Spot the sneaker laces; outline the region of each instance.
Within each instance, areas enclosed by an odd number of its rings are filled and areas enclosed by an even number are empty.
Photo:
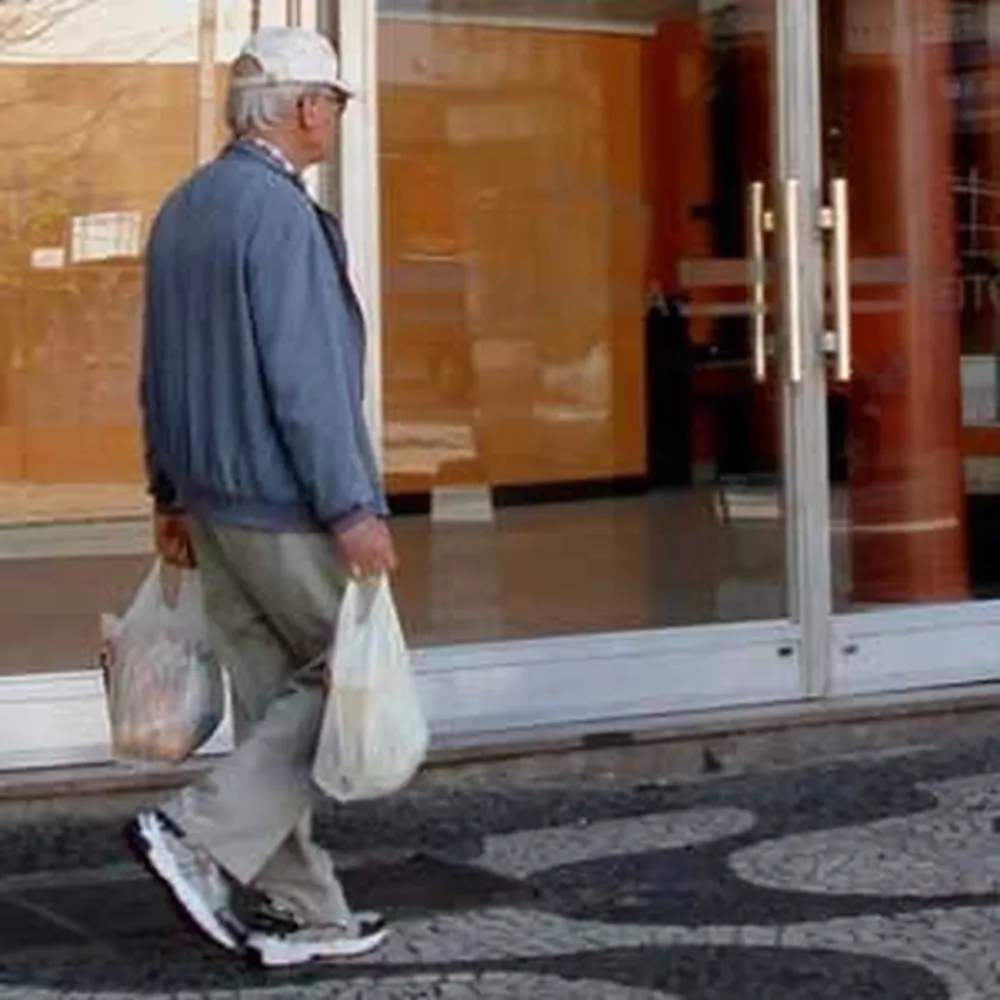
[[[222,869],[206,851],[188,843],[182,838],[170,831],[166,831],[166,838],[182,873],[199,887],[200,891],[219,909],[228,907],[230,900],[230,889]]]
[[[319,924],[311,923],[302,917],[290,907],[264,895],[255,907],[251,919],[252,928],[258,932],[278,934],[285,936],[292,934],[301,936],[317,934],[322,938],[335,934],[347,937],[358,938],[372,933],[385,923],[380,916],[363,912],[351,914],[346,923],[334,922]]]

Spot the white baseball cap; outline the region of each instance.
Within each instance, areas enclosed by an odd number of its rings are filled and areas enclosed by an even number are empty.
[[[273,86],[288,84],[316,85],[330,87],[348,96],[353,95],[353,89],[341,78],[339,57],[330,40],[308,27],[263,27],[247,41],[240,53],[240,57],[251,57],[262,67],[260,76],[241,77],[235,84],[242,87]]]

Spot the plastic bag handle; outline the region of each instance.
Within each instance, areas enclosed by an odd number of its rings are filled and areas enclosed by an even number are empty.
[[[387,574],[382,574],[375,578],[358,580],[354,579],[350,580],[342,596],[339,616],[339,620],[351,620],[361,623],[368,619],[377,605],[391,595],[389,578]]]
[[[158,604],[165,601],[162,578],[164,566],[162,559],[157,557],[149,573],[140,588],[134,600],[135,605],[148,607],[152,604]]]

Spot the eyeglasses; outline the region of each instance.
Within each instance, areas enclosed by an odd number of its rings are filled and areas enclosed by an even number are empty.
[[[319,91],[322,95],[332,101],[338,113],[342,114],[345,110],[349,102],[349,96],[343,92],[331,86],[323,86]]]
[[[298,103],[300,108],[308,96],[320,96],[326,98],[333,104],[338,116],[343,114],[349,102],[349,96],[343,92],[334,87],[326,85],[321,85],[310,89],[307,93],[303,94]]]

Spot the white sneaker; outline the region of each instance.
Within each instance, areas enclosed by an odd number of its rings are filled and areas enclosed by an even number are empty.
[[[231,892],[227,877],[215,861],[204,851],[185,842],[183,835],[165,815],[157,811],[139,813],[127,830],[128,840],[139,858],[159,880],[167,886],[183,911],[200,931],[223,948],[235,951],[242,947],[245,931],[231,910]]]
[[[310,924],[292,908],[276,901],[263,894],[250,911],[246,921],[247,932],[257,932],[261,934],[287,934],[307,928]],[[369,910],[362,910],[351,913],[348,929],[357,934],[371,934],[383,929],[386,922],[382,914]]]
[[[302,927],[285,932],[257,932],[249,934],[244,946],[249,958],[265,968],[275,968],[302,965],[317,962],[344,960],[360,957],[378,948],[386,939],[388,932],[380,918],[374,926],[359,917],[355,917],[351,927],[333,926]]]

